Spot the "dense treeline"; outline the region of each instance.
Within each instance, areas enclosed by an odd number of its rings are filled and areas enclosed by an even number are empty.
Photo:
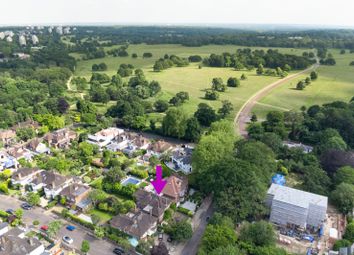
[[[77,39],[82,39],[90,37],[94,34],[102,40],[106,42],[101,45],[110,46],[118,44],[124,44],[128,41],[134,44],[140,43],[155,44],[167,43],[168,44],[181,44],[187,46],[198,46],[212,44],[224,45],[229,44],[247,46],[277,47],[298,48],[317,48],[321,47],[330,48],[341,48],[354,49],[354,31],[342,29],[340,30],[331,29],[325,30],[295,30],[289,29],[289,31],[280,30],[276,31],[256,31],[232,28],[214,28],[192,27],[144,27],[78,27],[75,33]]]
[[[354,102],[352,99],[349,103],[337,101],[320,106],[316,105],[312,106],[307,109],[303,108],[303,112],[269,112],[265,121],[261,123],[252,123],[248,129],[250,138],[265,143],[277,154],[278,166],[278,171],[284,174],[291,172],[296,173],[301,179],[300,188],[319,194],[329,195],[332,201],[342,213],[347,213],[351,212],[354,205],[354,186],[352,181],[354,177],[354,139]],[[300,149],[292,148],[294,149],[284,148],[282,140],[289,139],[312,145],[314,150],[310,153],[305,153]]]
[[[260,50],[242,49],[238,49],[236,53],[233,54],[229,53],[224,53],[221,55],[211,54],[208,58],[204,59],[203,63],[208,66],[215,67],[233,67],[237,69],[249,68],[253,68],[257,67],[261,65],[268,68],[276,68],[289,69],[289,67],[292,69],[303,69],[316,62],[315,60],[308,57],[303,56],[299,56],[287,54],[282,54],[275,50],[269,49],[268,51]]]
[[[69,50],[65,44],[60,41],[60,38],[51,37],[48,39],[47,37],[47,42],[42,49],[36,51],[32,51],[26,48],[21,50],[16,43],[7,43],[5,44],[0,42],[0,52],[3,52],[4,57],[9,57],[4,61],[0,61],[0,70],[4,71],[21,72],[31,72],[31,69],[40,68],[48,68],[52,66],[61,67],[65,67],[73,71],[74,71],[76,64],[76,60],[69,55]],[[31,58],[22,60],[17,58],[11,57],[14,53],[18,53],[20,52],[30,54]],[[25,71],[22,69],[26,69]]]
[[[39,69],[24,73],[20,73],[14,78],[5,74],[0,77],[0,128],[7,128],[19,122],[32,118],[37,114],[52,114],[57,115],[65,113],[68,109],[69,105],[64,97],[64,93],[66,89],[66,82],[71,75],[71,71],[65,68],[53,68],[49,69]]]
[[[153,67],[153,70],[157,72],[162,70],[167,69],[174,66],[181,67],[189,65],[189,61],[187,59],[181,58],[175,55],[172,55],[168,56],[167,53],[164,57],[156,61]]]

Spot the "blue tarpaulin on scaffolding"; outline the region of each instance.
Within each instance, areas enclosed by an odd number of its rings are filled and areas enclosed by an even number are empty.
[[[272,178],[272,183],[273,183],[284,186],[286,182],[285,176],[281,174],[275,174]]]
[[[319,237],[323,236],[324,232],[324,228],[323,225],[322,225],[319,231]]]

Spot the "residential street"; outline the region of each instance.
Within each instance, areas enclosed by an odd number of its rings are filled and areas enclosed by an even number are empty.
[[[47,212],[41,208],[37,207],[33,209],[28,211],[24,210],[23,222],[29,226],[31,226],[34,220],[39,220],[40,224],[38,227],[43,225],[47,225],[51,221],[60,219],[64,224],[60,231],[59,230],[58,238],[62,238],[65,234],[66,235],[70,236],[75,242],[69,246],[80,250],[82,241],[87,239],[90,243],[90,249],[89,254],[98,255],[106,255],[113,254],[113,250],[115,246],[109,242],[102,240],[97,239],[88,235],[86,230],[80,226],[75,224],[70,223],[67,221],[50,212]],[[0,210],[5,210],[10,209],[17,210],[23,202],[9,196],[1,195],[0,193]],[[69,231],[65,228],[67,224],[73,225],[77,228],[73,231]]]
[[[199,209],[194,216],[192,221],[192,225],[194,230],[192,238],[190,239],[185,243],[177,246],[173,252],[171,252],[171,255],[193,255],[197,254],[198,248],[199,245],[207,224],[207,220],[208,216],[209,218],[213,215],[214,211],[212,204],[212,200],[211,195],[204,200]]]

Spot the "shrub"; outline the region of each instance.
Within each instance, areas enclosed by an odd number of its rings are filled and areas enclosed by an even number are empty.
[[[209,90],[206,90],[205,94],[205,98],[209,100],[217,100],[219,97],[219,95],[216,91],[208,89]]]
[[[144,170],[133,169],[129,171],[130,174],[137,177],[142,179],[146,179],[148,176],[148,172],[145,170]]]
[[[5,218],[7,218],[9,215],[7,212],[0,210],[0,217]]]
[[[189,210],[181,207],[177,207],[177,211],[186,215],[190,217],[193,217],[193,212],[192,212]]]
[[[37,226],[41,223],[37,220],[34,220],[33,223],[34,226]]]
[[[62,213],[64,217],[69,219],[79,224],[92,230],[96,229],[95,228],[94,224],[91,223],[83,220],[82,219],[77,217],[77,216],[71,214],[66,210],[64,215],[63,209]]]

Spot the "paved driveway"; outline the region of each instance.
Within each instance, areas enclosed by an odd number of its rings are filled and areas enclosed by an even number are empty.
[[[192,220],[192,226],[194,231],[191,239],[184,243],[181,243],[174,247],[173,248],[170,253],[172,255],[193,255],[197,254],[198,248],[199,245],[207,224],[207,218],[213,216],[214,210],[212,204],[212,199],[210,195],[209,197],[205,198],[203,202],[194,216]]]
[[[44,210],[41,208],[37,207],[30,210],[24,210],[23,222],[29,226],[31,226],[34,220],[38,220],[40,222],[40,226],[43,225],[47,225],[49,222],[60,219],[64,224],[60,230],[58,236],[60,238],[65,235],[67,235],[74,239],[74,243],[70,246],[77,249],[81,249],[81,244],[83,240],[88,240],[90,243],[90,249],[89,254],[96,255],[108,255],[113,254],[113,250],[115,246],[109,242],[102,240],[96,238],[88,235],[86,230],[82,227],[78,225],[70,223],[67,221],[62,219],[58,216],[50,212]],[[23,202],[9,196],[1,195],[0,193],[0,210],[5,210],[10,209],[17,210]],[[77,228],[73,231],[69,231],[65,228],[67,224],[73,225]]]

